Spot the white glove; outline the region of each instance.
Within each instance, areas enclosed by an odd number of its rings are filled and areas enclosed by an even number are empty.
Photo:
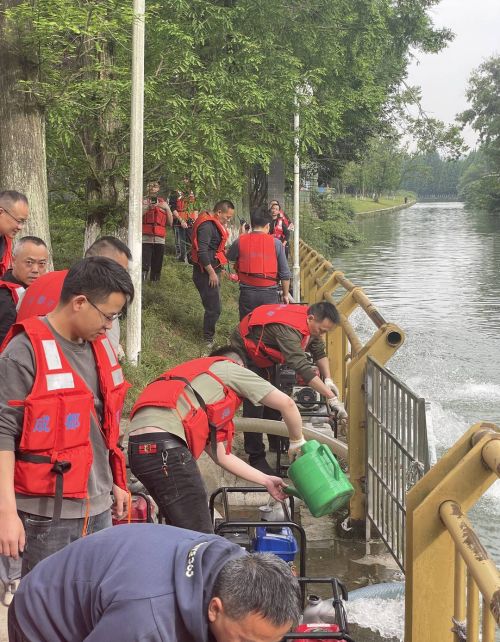
[[[307,441],[302,437],[297,440],[289,440],[289,444],[288,455],[290,463],[292,463],[300,454],[300,449]]]
[[[337,387],[331,378],[325,378],[324,383],[327,387],[331,389],[335,396],[336,397],[338,397],[339,393],[339,391]]]
[[[333,413],[335,414],[338,424],[346,425],[347,423],[348,415],[343,404],[336,396],[328,400],[328,404]]]

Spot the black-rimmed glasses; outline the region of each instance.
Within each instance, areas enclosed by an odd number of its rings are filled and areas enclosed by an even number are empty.
[[[122,316],[122,312],[115,313],[111,315],[105,313],[96,305],[89,299],[87,297],[87,300],[91,305],[93,307],[109,322],[111,323],[118,319]]]
[[[27,220],[28,219],[19,219],[10,213],[7,209],[2,206],[0,206],[0,210],[4,211],[8,216],[12,219],[21,227],[22,227],[26,224]]]

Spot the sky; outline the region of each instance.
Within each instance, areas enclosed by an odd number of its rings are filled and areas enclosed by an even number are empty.
[[[429,12],[436,26],[445,26],[455,33],[455,38],[447,48],[436,54],[424,54],[416,52],[415,61],[411,64],[407,81],[409,85],[419,85],[422,89],[422,105],[427,114],[449,123],[453,122],[456,114],[466,109],[468,105],[465,95],[468,79],[473,71],[486,59],[494,55],[500,55],[500,0],[442,0],[439,4],[431,8]],[[477,139],[476,133],[470,128],[463,132],[464,140],[469,146],[474,147]]]

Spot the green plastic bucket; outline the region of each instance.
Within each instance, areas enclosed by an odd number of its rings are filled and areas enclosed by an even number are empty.
[[[337,460],[328,447],[315,440],[310,440],[301,447],[302,454],[291,464],[288,470],[288,476],[294,485],[285,487],[285,492],[303,500],[314,517],[320,517],[338,510],[343,507],[354,493],[354,489],[349,480],[342,470]]]

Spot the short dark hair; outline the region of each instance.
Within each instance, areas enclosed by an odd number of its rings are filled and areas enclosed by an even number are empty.
[[[268,224],[270,225],[273,221],[272,216],[267,208],[259,207],[251,211],[250,217],[252,228],[258,227],[261,228]]]
[[[217,211],[226,212],[230,209],[235,209],[235,207],[233,203],[229,200],[220,200],[222,201],[218,201],[214,206],[213,211],[215,214]]]
[[[270,201],[269,206],[269,211],[272,207],[272,206],[276,204],[281,210],[281,206],[278,200],[274,199]]]
[[[72,297],[83,294],[95,304],[104,301],[113,293],[123,293],[129,302],[133,300],[134,294],[134,288],[129,273],[115,261],[107,257],[91,256],[80,260],[71,267],[63,283],[60,299],[61,304],[67,304]]]
[[[47,245],[44,240],[38,237],[28,235],[23,237],[16,241],[14,245],[13,251],[14,257],[18,251],[24,244],[28,243],[32,243],[37,246],[43,246],[47,248]]]
[[[118,238],[113,236],[104,236],[97,239],[85,252],[85,257],[94,256],[101,256],[104,252],[109,251],[110,253],[117,252],[125,255],[128,260],[132,260],[132,255],[128,246]]]
[[[321,302],[312,304],[308,309],[308,314],[313,315],[317,321],[323,321],[324,319],[328,319],[336,325],[340,324],[340,316],[338,311],[335,305],[329,302],[323,301]]]
[[[247,359],[245,353],[241,350],[231,345],[225,345],[215,349],[210,352],[209,357],[224,357],[231,358],[232,355],[236,355],[242,362],[246,367]]]
[[[287,563],[272,553],[255,553],[236,558],[229,561],[222,567],[215,581],[211,598],[219,596],[224,606],[224,610],[228,617],[235,620],[240,620],[250,614],[258,614],[271,622],[276,626],[280,626],[290,623],[292,628],[298,624],[301,613],[301,595],[298,581]]]
[[[0,202],[6,200],[11,203],[15,203],[21,201],[28,205],[28,199],[24,194],[14,190],[6,190],[4,191],[0,191]]]

